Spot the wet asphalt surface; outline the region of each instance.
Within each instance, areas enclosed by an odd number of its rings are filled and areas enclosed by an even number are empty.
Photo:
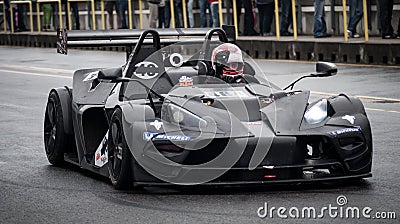
[[[267,201],[269,207],[302,208],[312,206],[318,209],[329,205],[338,206],[336,200],[339,195],[346,195],[348,202],[346,206],[368,207],[372,209],[371,216],[377,211],[395,212],[399,215],[400,195],[400,142],[399,138],[400,128],[400,68],[392,67],[349,66],[339,65],[339,75],[333,77],[303,80],[296,87],[300,89],[310,89],[318,93],[314,98],[324,96],[318,94],[343,92],[353,95],[373,97],[363,99],[372,126],[374,151],[373,164],[373,177],[356,183],[348,182],[282,186],[211,188],[164,188],[152,187],[127,191],[115,191],[108,180],[73,166],[55,167],[49,164],[45,155],[43,143],[43,116],[48,93],[51,88],[72,84],[72,71],[81,68],[119,66],[126,60],[123,53],[87,51],[71,51],[69,56],[57,55],[53,49],[21,48],[0,46],[0,223],[248,223],[318,223],[346,222],[359,223],[398,223],[398,219],[352,219],[330,218],[326,213],[324,218],[316,219],[281,219],[275,214],[273,218],[258,218],[257,209]],[[301,75],[314,71],[314,63],[300,63],[260,60],[259,65],[269,76],[270,80],[282,87]]]

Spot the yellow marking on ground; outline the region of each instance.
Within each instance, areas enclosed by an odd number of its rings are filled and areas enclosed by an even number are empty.
[[[72,77],[57,75],[45,74],[41,74],[29,72],[18,71],[8,70],[0,69],[0,72],[6,72],[18,74],[30,75],[35,76],[48,77],[59,78],[72,79]]]

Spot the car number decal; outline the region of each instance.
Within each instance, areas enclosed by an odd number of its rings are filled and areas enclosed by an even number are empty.
[[[151,79],[157,77],[159,73],[158,65],[156,63],[147,61],[143,61],[135,65],[136,69],[134,72],[134,75],[141,79]]]

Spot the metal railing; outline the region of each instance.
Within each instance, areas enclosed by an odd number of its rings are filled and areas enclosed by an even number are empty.
[[[38,29],[37,27],[39,34],[41,31],[41,27],[40,10],[40,3],[48,3],[57,2],[58,4],[58,8],[59,22],[59,26],[61,29],[62,25],[62,7],[61,0],[37,0],[36,4],[37,10],[37,21]]]
[[[92,28],[96,31],[95,0],[67,0],[67,10],[66,15],[68,22],[68,28],[72,30],[71,13],[71,2],[89,2],[91,7],[92,15],[91,13]],[[291,0],[292,7],[291,8],[292,17],[293,39],[296,40],[298,39],[297,17],[302,15],[300,1],[296,0]],[[61,0],[36,0],[37,12],[37,16],[38,32],[41,32],[40,17],[40,4],[43,3],[54,2],[58,4],[59,18],[59,24],[62,28],[62,13]],[[364,32],[365,41],[369,42],[368,23],[368,18],[367,1],[363,0],[363,10]],[[10,1],[10,12],[13,16],[11,4],[29,4],[30,28],[31,32],[33,32],[32,5],[32,0],[27,0],[17,1]],[[346,0],[342,0],[342,7],[344,35],[344,40],[347,42],[349,38],[347,31],[347,9]],[[276,40],[280,40],[280,24],[278,0],[274,0],[275,6],[275,18]],[[233,24],[236,28],[235,33],[237,39],[238,36],[238,28],[237,8],[236,1],[232,1]],[[170,20],[170,26],[175,29],[175,5],[174,0],[170,0],[169,4],[171,17]],[[128,0],[128,13],[129,29],[133,29],[133,22],[132,15],[135,15],[132,9],[132,0]],[[101,26],[104,31],[106,29],[105,20],[105,13],[104,0],[100,0],[101,20]],[[188,27],[186,1],[182,0],[183,25],[184,29]],[[218,13],[220,26],[224,25],[224,20],[222,0],[218,0]],[[139,27],[143,30],[143,0],[138,0],[139,6]],[[4,1],[0,1],[0,4],[3,4],[4,29],[5,33],[7,29]],[[14,32],[13,18],[11,20],[11,32]],[[335,7],[331,6],[331,14],[335,14]],[[227,16],[231,16],[226,14],[226,21],[228,21]],[[296,6],[298,5],[298,11],[297,13]],[[331,0],[331,4],[335,3]],[[300,25],[300,29],[302,29],[301,23]],[[227,7],[225,12],[228,12]]]
[[[67,0],[67,14],[69,29],[72,30],[72,25],[70,11],[71,11],[70,4],[72,2],[89,2],[91,3],[92,19],[92,26],[93,30],[96,30],[95,10],[94,0]],[[104,8],[103,11],[104,13]],[[77,13],[76,11],[75,13]]]
[[[33,14],[32,5],[32,1],[25,0],[23,1],[10,1],[10,12],[11,18],[13,18],[13,9],[12,4],[27,4],[29,5],[29,9],[30,15],[29,14],[30,20],[30,29],[32,33],[33,31]],[[13,19],[10,19],[11,21],[11,31],[13,34],[14,30],[14,23]]]

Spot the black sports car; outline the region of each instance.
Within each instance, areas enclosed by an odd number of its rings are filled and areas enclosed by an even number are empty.
[[[53,89],[49,93],[44,122],[44,140],[46,153],[50,163],[56,165],[68,162],[110,178],[113,185],[118,189],[133,185],[251,184],[359,179],[371,176],[372,152],[372,139],[370,125],[362,103],[359,99],[343,94],[309,103],[310,91],[292,90],[297,80],[283,90],[268,81],[265,74],[250,57],[244,53],[243,73],[237,82],[227,82],[214,76],[211,54],[216,47],[233,39],[228,39],[224,30],[218,28],[209,30],[201,29],[176,29],[132,31],[59,31],[58,51],[65,54],[69,46],[129,46],[134,46],[123,66],[109,69],[98,68],[78,70],[73,75],[73,88],[65,87]],[[318,61],[315,72],[307,77],[319,77],[335,75],[337,71],[335,64]]]

